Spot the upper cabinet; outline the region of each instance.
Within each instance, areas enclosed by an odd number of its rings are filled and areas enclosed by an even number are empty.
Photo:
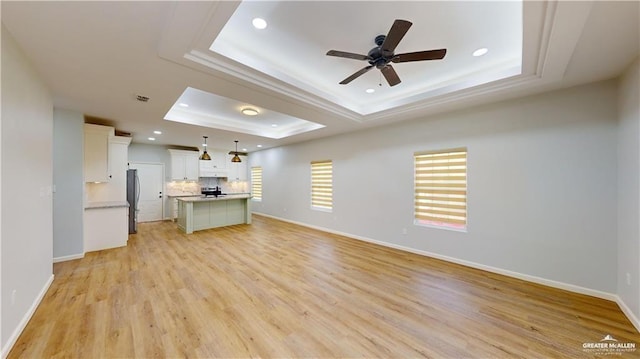
[[[109,140],[109,174],[110,180],[108,184],[110,194],[109,197],[110,200],[126,200],[126,174],[128,167],[128,148],[132,139],[131,137],[112,136]]]
[[[227,155],[227,161],[229,168],[229,172],[228,181],[247,181],[248,177],[247,172],[248,170],[246,157],[241,157],[242,162],[236,163],[238,162],[231,162],[231,159],[235,156],[231,155]]]
[[[212,160],[199,160],[200,177],[228,177],[228,171],[229,169],[227,165],[227,156],[225,152],[217,150],[213,150],[208,152]]]
[[[114,128],[110,127],[90,124],[84,124],[84,178],[85,182],[109,182],[111,175],[109,165],[109,139],[114,136]]]
[[[169,149],[171,157],[171,179],[181,181],[185,180],[192,181],[197,181],[199,176],[199,153],[195,151],[175,150]]]

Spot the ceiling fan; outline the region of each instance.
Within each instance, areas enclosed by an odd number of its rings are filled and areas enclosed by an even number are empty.
[[[442,49],[422,51],[407,53],[395,54],[394,50],[412,25],[410,21],[396,19],[393,24],[387,35],[380,35],[376,36],[374,41],[377,46],[373,48],[365,55],[341,51],[333,50],[328,51],[326,55],[368,61],[369,65],[363,68],[341,81],[340,84],[345,85],[349,83],[375,67],[379,69],[390,86],[394,86],[402,82],[390,62],[397,63],[432,60],[439,60],[445,57],[447,49]]]

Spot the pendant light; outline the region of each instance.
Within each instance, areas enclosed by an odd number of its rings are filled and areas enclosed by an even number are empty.
[[[203,153],[200,157],[199,159],[202,160],[211,160],[211,158],[207,152],[207,136],[203,136],[204,140],[205,143],[203,144],[204,148],[204,152]]]
[[[241,161],[240,157],[238,155],[237,148],[238,140],[235,140],[235,149],[234,156],[231,161],[231,162],[236,163],[240,163]]]

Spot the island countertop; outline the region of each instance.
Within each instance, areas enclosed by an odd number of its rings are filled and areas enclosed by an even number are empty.
[[[252,197],[248,194],[229,194],[225,195],[216,197],[202,197],[204,196],[194,197],[176,198],[177,201],[188,202],[196,202],[219,201],[230,200],[243,199],[247,199]]]

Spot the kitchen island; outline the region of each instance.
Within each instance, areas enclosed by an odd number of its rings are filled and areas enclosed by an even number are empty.
[[[178,213],[177,224],[180,229],[189,235],[194,231],[239,224],[251,224],[251,219],[250,200],[251,196],[246,194],[239,195],[228,195],[216,197],[197,197],[177,198],[178,206]]]

